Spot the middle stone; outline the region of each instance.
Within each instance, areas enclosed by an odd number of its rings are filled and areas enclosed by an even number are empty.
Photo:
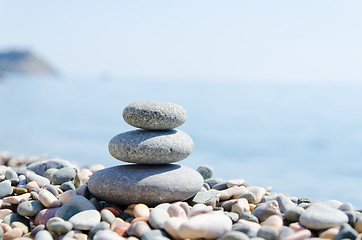
[[[171,129],[172,130],[162,131],[136,130],[119,134],[112,138],[108,146],[110,154],[117,159],[125,162],[147,164],[161,164],[177,162],[186,158],[191,154],[194,146],[192,139],[185,133],[179,130]]]

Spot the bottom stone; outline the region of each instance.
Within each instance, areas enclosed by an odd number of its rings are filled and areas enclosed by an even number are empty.
[[[130,165],[121,165],[108,168],[95,172],[90,178],[88,182],[88,187],[90,192],[99,199],[122,205],[128,205],[136,203],[143,203],[150,206],[154,206],[161,203],[167,202],[182,201],[191,197],[199,191],[203,184],[203,178],[198,172],[185,166],[173,164],[155,165],[132,164]]]

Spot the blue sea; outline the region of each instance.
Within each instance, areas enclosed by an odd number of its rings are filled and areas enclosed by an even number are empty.
[[[91,79],[83,77],[27,78],[14,76],[0,81],[0,151],[7,150],[14,154],[37,155],[45,155],[62,158],[75,162],[81,166],[88,166],[99,163],[109,166],[123,164],[110,156],[107,147],[109,140],[117,134],[135,129],[123,122],[122,113],[125,106],[137,100],[154,100],[174,102],[183,106],[187,113],[187,120],[179,129],[189,134],[195,142],[194,152],[180,163],[195,169],[201,165],[213,165],[215,176],[227,179],[242,178],[252,185],[273,187],[273,191],[287,193],[293,196],[304,197],[322,201],[333,199],[351,203],[357,208],[362,208],[362,84],[350,83],[320,83],[248,81],[234,82],[230,81],[182,80],[168,80],[101,77]]]

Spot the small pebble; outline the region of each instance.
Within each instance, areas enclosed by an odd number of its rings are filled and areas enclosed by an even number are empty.
[[[102,222],[104,221],[101,222],[93,227],[91,229],[89,232],[89,237],[92,239],[97,232],[103,230],[109,230],[110,228],[110,224],[106,222]]]
[[[53,240],[53,238],[49,231],[45,230],[40,230],[42,231],[37,232],[34,238],[34,240]]]
[[[140,238],[142,237],[142,235],[151,230],[147,223],[143,221],[138,221],[133,224],[128,228],[127,233],[130,236],[134,236]]]
[[[28,201],[20,203],[17,208],[17,211],[20,215],[28,217],[33,217],[37,215],[40,211],[44,209],[44,205],[39,201],[35,201]]]
[[[39,191],[38,196],[39,200],[45,207],[50,208],[60,207],[61,206],[61,202],[49,191],[45,189],[43,189]]]
[[[71,167],[64,167],[53,173],[52,180],[53,184],[59,185],[66,182],[71,181],[74,179],[76,175],[76,171]]]
[[[137,204],[134,208],[133,212],[135,217],[148,217],[150,215],[150,211],[147,205],[143,204]]]
[[[69,219],[69,222],[73,224],[74,229],[81,230],[89,230],[93,227],[100,223],[101,217],[100,213],[96,210],[85,210],[76,214]]]
[[[0,183],[0,197],[1,199],[5,197],[9,196],[13,193],[13,189],[10,182],[6,180]]]
[[[161,208],[156,208],[152,210],[149,216],[149,221],[148,219],[150,226],[154,229],[163,229],[164,224],[170,217],[170,216],[167,211]]]
[[[69,202],[68,204],[72,205],[77,208],[81,213],[81,211],[90,210],[94,210],[96,209],[94,205],[86,198],[80,195],[70,196]],[[69,192],[68,190],[67,192]]]
[[[233,180],[228,180],[226,183],[228,188],[230,188],[234,186],[240,186],[245,182],[244,179],[231,179]]]
[[[257,237],[260,237],[265,239],[266,240],[276,240],[279,233],[277,229],[273,227],[269,226],[263,226],[258,230],[257,235]]]

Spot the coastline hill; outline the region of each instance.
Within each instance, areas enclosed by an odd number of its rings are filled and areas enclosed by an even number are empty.
[[[37,75],[56,75],[56,71],[46,62],[38,57],[30,51],[25,51],[14,50],[8,51],[0,52],[0,77],[9,74]]]

